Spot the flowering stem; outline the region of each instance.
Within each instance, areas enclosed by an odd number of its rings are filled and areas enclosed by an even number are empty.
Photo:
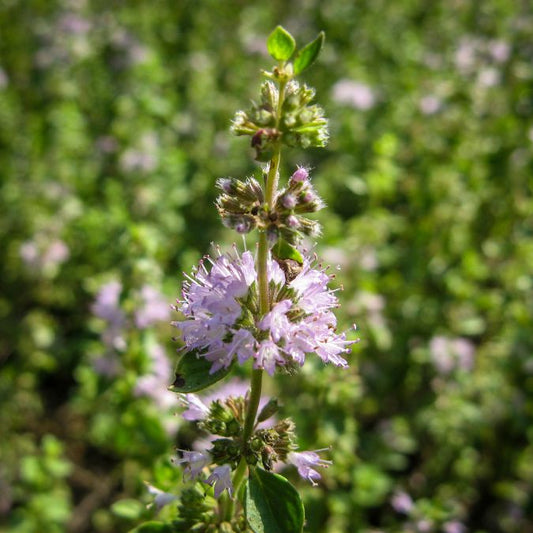
[[[235,499],[245,477],[248,465],[246,459],[248,443],[253,432],[255,424],[261,396],[263,370],[253,368],[251,380],[250,394],[246,413],[242,439],[243,445],[242,456],[233,477],[234,499],[222,501],[221,509],[221,517],[229,522],[232,518],[235,510]],[[259,301],[259,315],[264,316],[269,312],[271,303],[270,298],[268,279],[268,265],[269,245],[266,231],[262,229],[259,233],[257,264]],[[265,199],[269,210],[273,207],[278,184],[278,176],[281,152],[281,143],[278,143],[270,162],[265,182]],[[276,112],[276,128],[279,125],[285,93],[286,82],[280,82],[278,104]]]
[[[247,470],[246,454],[248,442],[252,434],[255,424],[261,396],[263,370],[255,368],[252,372],[250,394],[243,432],[243,455],[233,477],[234,494],[237,495]],[[268,282],[268,262],[269,246],[266,231],[262,230],[259,234],[257,267],[258,275],[259,309],[260,317],[270,312],[270,298]],[[265,185],[265,199],[269,208],[273,207],[278,181],[278,175],[282,145],[278,144],[270,162]],[[276,124],[279,125],[285,91],[285,82],[280,85]],[[225,506],[223,515],[226,520],[231,520],[234,512],[235,501],[231,500]]]
[[[259,303],[259,307],[260,315],[263,316],[270,311],[270,297],[268,283],[268,274],[267,270],[269,246],[266,231],[262,230],[259,234],[257,269],[258,273]],[[243,440],[244,446],[246,446],[254,427],[261,394],[262,382],[262,369],[254,369],[252,375],[250,396],[243,434]],[[265,186],[266,191],[265,198],[269,208],[273,207],[278,180],[278,174],[281,152],[281,145],[278,144],[269,165]],[[283,103],[285,84],[281,82],[280,87],[276,123],[278,125]]]

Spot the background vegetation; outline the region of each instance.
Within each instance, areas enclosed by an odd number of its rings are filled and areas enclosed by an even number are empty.
[[[342,266],[336,279],[344,288],[339,316],[344,328],[356,321],[361,335],[347,372],[308,362],[297,378],[279,378],[271,392],[280,396],[299,429],[303,450],[332,446],[332,466],[317,489],[293,479],[303,489],[311,532],[521,532],[533,530],[533,216],[532,182],[533,158],[533,11],[527,1],[285,1],[255,2],[233,1],[3,0],[0,9],[0,405],[0,532],[125,532],[154,513],[143,479],[164,490],[179,490],[182,475],[169,461],[175,447],[189,447],[197,436],[178,416],[175,398],[165,392],[175,358],[168,305],[177,297],[182,276],[216,241],[230,245],[234,237],[219,224],[213,204],[216,177],[250,175],[256,168],[245,140],[231,137],[227,128],[235,110],[246,106],[259,87],[259,69],[269,67],[264,38],[280,23],[304,43],[324,29],[328,40],[320,61],[305,76],[330,118],[332,141],[327,149],[304,154],[293,151],[285,161],[286,176],[299,162],[314,168],[314,182],[330,206],[321,217],[325,233],[316,250],[326,263]]]

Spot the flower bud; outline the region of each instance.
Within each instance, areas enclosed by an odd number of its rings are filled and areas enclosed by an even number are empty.
[[[255,226],[255,221],[253,217],[244,216],[237,220],[233,226],[234,229],[240,234],[245,234],[250,232]]]
[[[296,229],[300,226],[299,222],[298,217],[294,216],[295,215],[291,215],[287,217],[285,221],[286,225],[291,228]]]
[[[308,170],[302,167],[299,167],[292,175],[290,179],[296,182],[300,182],[308,180],[309,176]]]
[[[216,183],[216,186],[220,189],[227,194],[231,194],[234,193],[233,180],[232,178],[219,178]]]
[[[277,108],[279,95],[278,90],[274,83],[270,81],[265,81],[261,87],[261,97],[263,107],[268,108],[272,111]]]
[[[212,444],[214,446],[209,450],[214,460],[217,464],[229,463],[238,461],[240,454],[240,447],[238,443],[231,439],[225,438],[215,440]]]
[[[288,194],[284,194],[281,198],[281,205],[287,209],[293,209],[296,205],[296,201],[295,197],[291,194],[287,193]]]
[[[213,419],[209,419],[200,423],[203,429],[207,431],[212,434],[221,435],[226,435],[226,423],[222,421]]]
[[[272,398],[262,409],[258,416],[258,423],[266,420],[278,412],[279,408],[279,404],[277,398]]]
[[[321,232],[321,227],[319,223],[304,217],[300,217],[299,222],[300,222],[300,226],[299,230],[303,233],[309,236],[314,237],[318,237]]]

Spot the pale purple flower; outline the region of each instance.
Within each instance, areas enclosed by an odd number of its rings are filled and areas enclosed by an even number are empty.
[[[368,247],[361,249],[361,255],[359,263],[361,268],[368,271],[373,271],[377,269],[379,265],[378,258],[375,249]]]
[[[199,396],[193,393],[188,393],[186,394],[180,394],[178,397],[179,403],[187,409],[182,413],[183,419],[190,421],[194,421],[203,420],[207,416],[209,412],[209,408]]]
[[[171,377],[172,369],[163,347],[158,344],[154,344],[149,353],[152,363],[151,372],[138,378],[134,391],[137,396],[149,396],[160,408],[166,408],[175,405],[175,395],[168,390],[168,383]]]
[[[477,80],[479,85],[483,87],[488,88],[496,86],[500,81],[500,74],[497,68],[486,68],[480,71]]]
[[[101,335],[102,340],[105,345],[116,350],[124,350],[126,346],[123,334],[123,330],[126,320],[124,312],[120,308],[120,295],[122,291],[122,284],[118,281],[111,281],[102,286],[96,297],[95,302],[91,305],[91,310],[93,314],[107,322],[107,326]]]
[[[128,149],[123,154],[120,160],[121,166],[124,171],[129,172],[138,171],[147,173],[153,171],[157,165],[157,160],[155,155],[138,150],[132,149]]]
[[[160,509],[178,499],[176,495],[163,491],[159,489],[147,482],[145,482],[148,492],[155,497],[152,503],[147,507],[155,507],[158,512]]]
[[[261,368],[266,370],[269,375],[273,376],[277,363],[281,366],[285,365],[285,360],[282,355],[280,349],[275,342],[269,340],[265,340],[260,343],[257,351],[255,368]]]
[[[35,241],[32,240],[23,242],[21,245],[19,251],[20,256],[24,263],[28,266],[33,268],[38,265],[38,261],[40,253],[37,245]]]
[[[72,13],[66,13],[60,18],[59,23],[59,31],[67,33],[73,35],[84,35],[89,32],[91,28],[91,24],[89,20],[83,18],[76,14]]]
[[[54,239],[50,244],[44,252],[42,258],[43,268],[52,267],[60,264],[66,261],[70,257],[70,252],[68,247],[65,242],[59,239]]]
[[[383,315],[383,310],[386,304],[386,302],[383,296],[366,291],[360,291],[351,303],[350,302],[349,310],[355,312],[360,312],[361,309],[365,310],[368,322],[373,328],[382,328],[386,326],[385,318]]]
[[[507,61],[510,55],[511,49],[510,45],[506,41],[497,40],[495,41],[491,41],[488,45],[488,49],[491,56],[495,62],[500,63]]]
[[[203,469],[211,463],[211,456],[206,452],[194,451],[180,450],[182,454],[181,458],[174,459],[173,463],[180,464],[185,464],[183,478],[190,481],[196,479],[201,473]]]
[[[137,146],[128,148],[125,150],[120,159],[120,163],[123,170],[127,172],[139,171],[140,172],[151,172],[157,167],[158,163],[159,142],[157,137],[153,132],[148,132],[141,136],[138,141]]]
[[[96,148],[101,152],[105,154],[113,153],[117,150],[118,146],[117,139],[111,136],[103,136],[97,138],[95,144]]]
[[[270,312],[266,314],[258,324],[259,328],[263,330],[270,330],[270,336],[274,342],[279,342],[281,339],[291,327],[290,321],[287,317],[287,313],[292,306],[292,302],[289,300],[284,300],[277,303]]]
[[[431,95],[426,95],[420,99],[419,104],[420,109],[423,114],[430,115],[434,114],[440,110],[442,106],[442,101],[437,96]]]
[[[112,352],[107,352],[107,353],[95,359],[92,364],[92,368],[97,374],[105,376],[110,378],[115,376],[118,374],[121,367],[116,353]]]
[[[396,491],[391,499],[391,504],[395,511],[399,513],[408,514],[412,509],[414,505],[413,501],[410,495],[404,491]]]
[[[66,261],[70,255],[69,249],[65,242],[59,239],[55,239],[50,242],[45,242],[42,235],[38,235],[36,239],[27,241],[21,244],[19,251],[20,256],[26,265],[32,269],[43,271],[54,272],[56,268]]]
[[[339,103],[348,105],[359,110],[369,110],[376,104],[376,97],[372,89],[368,86],[360,82],[347,79],[344,79],[337,82],[333,87],[333,92],[332,96],[335,101]]]
[[[327,287],[331,277],[322,270],[313,268],[309,260],[305,259],[300,273],[288,283],[284,273],[276,261],[268,260],[267,273],[272,288],[273,306],[269,313],[261,317],[257,317],[257,275],[252,254],[247,251],[242,256],[221,254],[216,259],[206,258],[183,285],[183,297],[176,308],[186,317],[173,323],[180,331],[185,344],[184,352],[197,351],[197,356],[204,357],[212,363],[211,373],[223,368],[227,368],[236,360],[241,364],[251,358],[255,358],[254,367],[266,369],[272,375],[277,367],[295,363],[303,366],[307,354],[315,352],[324,362],[346,367],[347,363],[342,354],[347,353],[352,342],[347,340],[344,334],[335,333],[336,319],[331,310],[339,305],[333,291]],[[209,271],[205,265],[206,260],[212,264]]]
[[[447,522],[443,524],[442,529],[443,529],[443,533],[465,533],[467,530],[465,525],[459,521],[457,520],[453,520]]]
[[[436,336],[431,339],[429,348],[432,361],[439,373],[444,374],[449,374],[455,369],[460,369],[465,371],[469,371],[473,368],[475,348],[473,344],[469,340],[462,338],[451,339],[444,336]]]
[[[229,495],[232,496],[233,491],[233,487],[231,479],[231,469],[229,465],[226,464],[221,466],[216,467],[211,474],[207,479],[205,483],[210,485],[214,487],[214,492],[215,498],[219,498],[223,491],[227,490]]]
[[[430,520],[426,519],[422,519],[418,521],[417,520],[416,526],[419,533],[429,533],[432,529],[432,523]]]
[[[140,294],[143,305],[135,312],[135,319],[136,325],[140,328],[145,328],[158,321],[164,321],[169,318],[170,308],[163,295],[154,288],[148,285],[142,287]]]
[[[476,41],[469,37],[465,37],[460,40],[458,48],[456,49],[454,61],[458,69],[463,72],[466,72],[470,70],[474,67],[476,59]]]
[[[255,356],[256,350],[256,341],[252,334],[247,329],[239,329],[234,331],[233,338],[230,342],[226,344],[228,353],[232,358],[235,353],[237,357],[239,364],[242,364],[249,359]]]
[[[93,314],[106,321],[112,323],[122,323],[124,319],[124,313],[120,310],[119,301],[120,295],[122,291],[122,284],[118,281],[111,281],[102,286],[99,291],[95,301],[91,307]]]
[[[298,474],[303,478],[309,480],[315,487],[317,484],[317,480],[321,479],[321,475],[314,469],[317,467],[322,467],[327,468],[333,463],[330,461],[321,459],[317,452],[325,451],[323,450],[317,450],[315,451],[293,452],[288,453],[288,461],[298,469]]]

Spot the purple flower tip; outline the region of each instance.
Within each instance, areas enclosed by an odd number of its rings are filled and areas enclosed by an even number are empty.
[[[291,175],[291,180],[298,182],[306,181],[308,179],[309,175],[308,170],[302,167],[300,167]]]

